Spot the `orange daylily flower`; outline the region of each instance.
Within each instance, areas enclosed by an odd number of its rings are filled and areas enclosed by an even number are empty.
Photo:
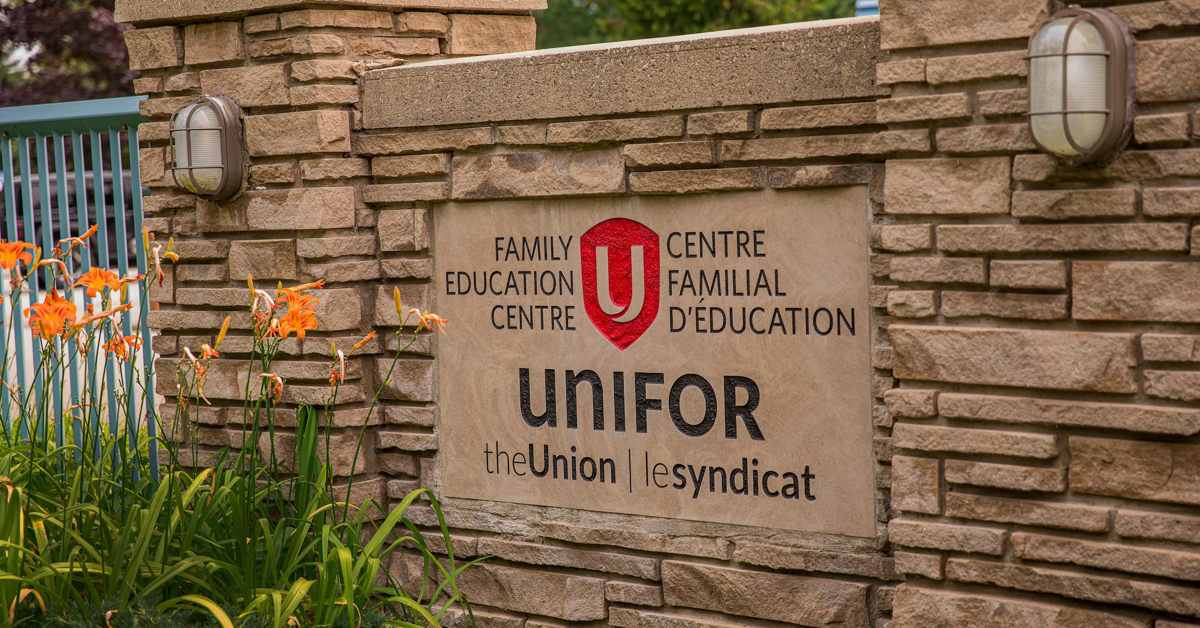
[[[93,225],[84,233],[77,237],[70,237],[62,239],[57,243],[60,250],[63,243],[70,243],[70,245],[63,254],[64,256],[68,254],[77,246],[84,248],[88,248],[87,240],[97,233],[98,225]]]
[[[45,267],[53,266],[57,265],[62,271],[65,276],[69,274],[67,267],[62,260],[55,258],[45,259],[38,262],[34,265],[34,269]]]
[[[336,352],[338,360],[335,364],[331,366],[331,375],[329,380],[332,392],[337,383],[343,380],[346,371],[345,362],[345,355],[340,351]]]
[[[294,310],[315,314],[316,306],[321,302],[317,298],[295,292],[290,289],[283,289],[276,294],[281,294],[276,302],[279,307],[287,303],[289,311]]]
[[[282,318],[278,319],[278,329],[279,333],[282,338],[286,338],[294,331],[299,339],[304,339],[306,335],[306,331],[316,329],[318,322],[316,316],[310,311],[303,309],[289,308],[289,310]]]
[[[324,279],[317,280],[319,281],[299,285],[289,289],[296,292],[302,292],[315,289],[319,290],[323,288],[325,283]]]
[[[46,296],[43,302],[26,309],[24,313],[29,317],[29,323],[34,336],[39,336],[45,340],[63,332],[68,324],[74,323],[76,315],[76,308],[74,304],[60,296],[54,288]]]
[[[87,286],[86,294],[90,297],[95,297],[106,287],[111,290],[119,289],[122,284],[117,275],[109,270],[97,267],[90,270],[76,281],[74,286]]]
[[[321,289],[324,285],[323,279],[316,282],[308,283],[289,288],[280,287],[276,293],[277,297],[277,304],[280,306],[287,304],[290,309],[306,310],[315,313],[315,306],[321,302],[315,297],[303,294],[306,290]]]
[[[212,405],[205,395],[203,389],[207,379],[207,370],[206,366],[196,359],[190,350],[190,348],[184,347],[184,352],[185,358],[193,367],[197,375],[197,386],[196,391],[199,397],[207,404]],[[180,399],[186,399],[184,396]]]
[[[436,314],[426,311],[419,315],[420,325],[418,328],[422,327],[433,332],[435,327],[444,335],[446,335],[445,328],[445,324],[451,321],[447,318],[444,318]]]
[[[201,352],[200,359],[207,359],[217,357],[221,357],[219,353],[207,344],[201,344]]]
[[[104,345],[106,350],[120,361],[131,362],[141,345],[141,339],[136,335],[123,336],[117,335]]]
[[[259,378],[268,378],[271,385],[271,392],[274,397],[274,401],[278,402],[282,396],[284,383],[283,379],[277,374],[272,373],[270,374],[261,374]]]
[[[214,345],[214,349],[219,348],[223,343],[231,324],[231,316],[227,316],[223,322],[222,326],[216,338]]]
[[[0,239],[0,268],[7,270],[12,270],[16,265],[18,261],[22,261],[27,265],[31,264],[34,256],[30,251],[37,251],[37,246],[20,241],[10,243]]]
[[[156,244],[153,248],[152,251],[156,276],[159,286],[162,287],[165,279],[165,275],[162,267],[161,256],[160,258],[161,245]]]
[[[113,309],[91,315],[72,325],[76,328],[81,328],[89,324],[98,320],[111,317],[117,313],[132,310],[133,303],[126,303]],[[91,311],[89,304],[89,312]]]
[[[180,258],[178,254],[173,252],[173,242],[174,244],[173,238],[169,238],[166,252],[162,254],[162,257],[174,263],[178,262]]]
[[[353,346],[348,355],[352,355],[358,350],[362,348],[377,336],[375,331],[372,331],[360,341]]]

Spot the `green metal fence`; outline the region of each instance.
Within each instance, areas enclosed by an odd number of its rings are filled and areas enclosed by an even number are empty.
[[[143,211],[138,158],[138,125],[144,121],[137,108],[144,96],[5,108],[0,108],[0,164],[2,171],[4,239],[38,244],[48,254],[62,238],[78,236],[95,224],[98,229],[94,246],[64,261],[74,276],[95,266],[110,268],[125,278],[133,267],[143,275],[147,269],[146,253],[141,243]],[[89,300],[79,288],[49,285],[52,276],[48,268],[42,276],[31,275],[22,303],[0,306],[0,327],[10,332],[0,335],[0,354],[12,363],[5,373],[12,391],[26,398],[13,400],[8,386],[0,386],[0,411],[6,429],[11,429],[15,403],[23,403],[32,393],[39,400],[49,385],[55,417],[55,442],[61,446],[67,438],[62,422],[64,403],[104,408],[109,433],[116,435],[121,430],[117,393],[122,377],[130,393],[123,399],[130,454],[135,456],[138,432],[144,426],[150,439],[148,454],[151,470],[158,470],[151,339],[147,318],[148,296],[131,284],[124,301],[134,305],[131,315],[121,318],[125,336],[133,333],[131,318],[138,321],[143,342],[139,359],[120,366],[107,359],[102,392],[93,392],[104,399],[81,399],[81,362],[72,343],[66,383],[58,370],[47,383],[31,362],[43,350],[41,340],[32,336],[21,312],[53,286],[70,295],[81,313]],[[103,420],[99,413],[89,413],[88,429],[98,436]],[[82,422],[72,421],[72,443],[83,443]],[[146,394],[132,394],[136,370]]]

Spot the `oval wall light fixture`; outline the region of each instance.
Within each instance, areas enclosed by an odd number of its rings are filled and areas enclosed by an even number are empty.
[[[1135,56],[1133,42],[1128,26],[1120,17],[1106,10],[1072,8],[1057,13],[1039,24],[1029,43],[1029,125],[1034,141],[1042,151],[1071,164],[1102,162],[1112,159],[1128,142],[1132,134],[1134,99]]]
[[[171,170],[177,184],[188,191],[218,201],[233,199],[242,190],[244,161],[240,111],[236,103],[229,97],[204,95],[193,103],[181,107],[173,114],[170,124]]]

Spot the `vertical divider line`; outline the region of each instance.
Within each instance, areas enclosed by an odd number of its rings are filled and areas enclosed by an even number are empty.
[[[55,157],[55,171],[57,175],[57,189],[59,217],[59,241],[73,236],[67,179],[68,175],[65,151],[64,136],[58,132],[52,135],[52,145]],[[78,368],[79,360],[75,342],[64,342],[64,351],[69,354],[69,371],[71,407],[78,405],[81,393]],[[56,438],[60,448],[64,444],[66,423],[74,424],[74,415],[68,411],[67,415],[60,412],[56,422]],[[67,268],[68,276],[65,296],[71,303],[75,304],[75,290],[69,279],[74,276],[75,266],[73,258],[65,255],[64,263]],[[81,446],[79,440],[75,438],[72,442],[75,447]],[[81,249],[81,254],[86,254],[86,249]],[[83,312],[78,314],[82,318]]]
[[[32,207],[32,172],[29,153],[28,138],[22,137],[18,147],[18,158],[21,170],[21,200],[25,232],[24,241],[37,245],[36,225]],[[42,352],[42,344],[39,338],[32,335],[31,329],[30,338],[32,365],[34,369],[33,386],[35,403],[39,403],[43,396],[43,386],[39,363]],[[22,405],[27,413],[32,412],[32,416],[22,417],[20,433],[22,438],[29,438],[29,427],[27,419],[32,419],[40,408],[27,406],[29,396],[27,382],[22,381],[22,392],[26,400]],[[31,305],[37,302],[40,290],[37,272],[29,272],[28,281],[29,293],[26,301]]]
[[[63,184],[57,171],[51,172],[46,146],[47,136],[38,133],[35,137],[36,143],[36,155],[39,177],[39,205],[41,221],[40,229],[43,245],[43,258],[51,258],[55,247],[53,210],[50,193],[50,186],[52,179],[58,188]],[[62,353],[59,349],[61,337],[42,339],[48,345],[50,361],[47,365],[51,382],[51,401],[54,414],[49,417],[43,417],[38,423],[38,437],[48,444],[49,440],[49,421],[55,423],[56,445],[61,445],[61,440],[57,439],[63,414],[62,395],[62,371],[61,367]],[[55,267],[49,265],[45,270],[45,291],[48,295],[58,287],[54,279]]]
[[[151,476],[155,482],[159,482],[158,424],[154,367],[154,355],[151,332],[148,322],[150,303],[148,291],[143,289],[139,282],[139,317],[140,335],[143,341],[142,350],[144,364],[145,410],[146,427],[148,439],[148,464]],[[138,274],[148,274],[148,259],[142,238],[144,211],[140,167],[140,158],[137,126],[132,124],[128,128],[127,141],[128,145],[132,192],[132,211],[135,242],[135,256]]]

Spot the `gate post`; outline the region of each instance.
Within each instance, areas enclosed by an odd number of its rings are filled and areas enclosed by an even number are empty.
[[[116,19],[138,27],[125,33],[131,68],[142,72],[134,88],[150,97],[141,103],[141,113],[150,120],[141,127],[140,159],[143,185],[152,191],[145,199],[146,226],[161,243],[173,236],[180,259],[153,295],[159,307],[149,315],[158,359],[158,392],[166,397],[164,422],[174,415],[175,371],[184,349],[211,343],[225,316],[232,315],[232,331],[210,367],[206,394],[214,403],[199,411],[198,445],[210,454],[223,446],[241,447],[242,403],[251,345],[247,275],[252,274],[261,287],[325,280],[324,289],[317,291],[319,327],[304,340],[286,340],[274,370],[287,380],[277,425],[293,427],[298,403],[320,403],[329,393],[331,341],[346,350],[373,329],[399,325],[392,303],[393,285],[401,288],[406,308],[426,308],[428,287],[419,282],[430,274],[424,210],[412,209],[421,198],[404,199],[407,219],[387,232],[412,259],[384,265],[378,260],[377,211],[363,201],[362,189],[373,177],[371,161],[359,155],[352,134],[361,128],[360,76],[366,69],[437,58],[531,50],[536,29],[530,10],[545,8],[545,0],[375,0],[368,2],[277,0],[117,0]],[[391,402],[367,418],[367,408],[395,349],[395,336],[380,329],[379,338],[358,351],[348,365],[333,419],[335,427],[330,464],[341,484],[353,470],[355,501],[385,498],[383,471],[402,477],[420,477],[418,459],[405,453],[375,453],[375,433],[369,432],[355,462],[356,441],[363,422],[409,426],[415,433],[408,449],[431,448],[434,337],[425,334],[412,348],[415,357],[401,361],[382,395]],[[248,163],[246,191],[232,202],[214,204],[176,187],[169,169],[168,128],[171,113],[203,94],[230,96],[240,105]],[[276,442],[287,452],[294,436],[281,433]],[[396,491],[416,485],[412,479]]]

